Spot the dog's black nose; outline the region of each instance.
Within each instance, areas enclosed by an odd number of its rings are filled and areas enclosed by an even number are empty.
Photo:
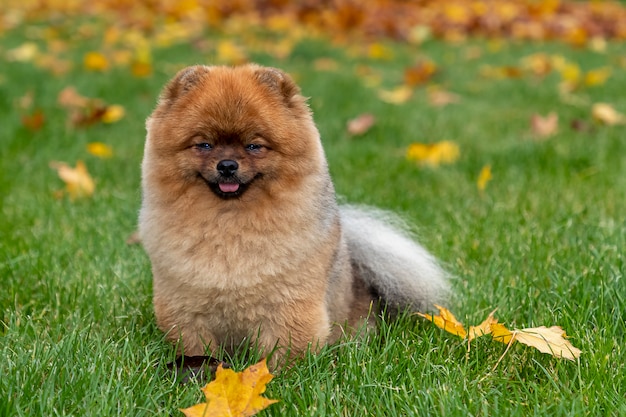
[[[238,164],[236,161],[232,160],[221,160],[217,165],[217,170],[222,176],[227,177],[234,175],[238,168]]]

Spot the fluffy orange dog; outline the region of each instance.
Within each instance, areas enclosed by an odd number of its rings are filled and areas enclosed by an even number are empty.
[[[448,284],[434,258],[401,230],[389,224],[388,216],[377,210],[338,206],[322,146],[307,102],[292,79],[280,70],[251,65],[234,68],[195,66],[180,71],[166,86],[148,123],[142,174],[143,199],[139,222],[141,239],[151,260],[154,279],[154,307],[158,325],[172,341],[181,341],[184,355],[198,355],[221,348],[232,350],[247,339],[267,353],[278,345],[299,354],[312,345],[334,342],[344,331],[356,328],[369,317],[372,302],[380,300],[395,309],[421,309],[443,299]]]

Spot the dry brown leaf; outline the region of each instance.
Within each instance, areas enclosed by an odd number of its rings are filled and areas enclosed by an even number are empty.
[[[375,123],[375,116],[370,113],[365,113],[360,115],[355,118],[348,121],[347,126],[347,132],[351,135],[355,136],[363,134],[367,132]]]
[[[616,111],[610,104],[604,103],[597,103],[592,106],[592,115],[594,119],[601,123],[612,126],[613,125],[620,125],[626,123],[626,116]]]
[[[580,356],[581,350],[573,346],[569,341],[565,339],[565,332],[558,326],[547,327],[543,326],[510,331],[502,324],[497,323],[491,325],[492,335],[493,339],[506,344],[510,344],[516,341],[535,348],[541,352],[553,355],[553,356],[570,360],[574,360]]]
[[[451,104],[456,103],[460,101],[460,97],[456,94],[443,90],[439,88],[433,88],[428,90],[428,101],[431,106],[436,107],[442,107]]]
[[[544,139],[549,137],[555,134],[558,130],[558,116],[556,112],[551,112],[544,117],[538,114],[532,114],[530,123],[531,125],[531,130],[535,138],[540,139]]]
[[[573,346],[569,341],[565,339],[566,334],[561,327],[557,326],[547,327],[542,326],[534,328],[527,328],[514,331],[514,339],[522,343],[535,348],[541,352],[553,355],[553,356],[570,360],[574,360],[580,356],[581,350]]]
[[[84,163],[78,160],[75,169],[63,162],[51,162],[50,167],[56,170],[59,176],[66,184],[66,190],[71,200],[74,200],[78,198],[90,197],[93,193],[95,189],[95,184]]]

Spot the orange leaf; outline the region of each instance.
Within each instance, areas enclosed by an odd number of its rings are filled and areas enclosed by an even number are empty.
[[[252,416],[278,401],[265,398],[260,396],[265,392],[266,384],[274,377],[269,372],[265,360],[248,368],[242,372],[238,373],[230,369],[225,369],[220,365],[217,371],[215,380],[207,384],[203,389],[207,402],[195,405],[189,408],[180,410],[188,417],[221,416],[243,417]]]
[[[66,190],[71,200],[75,200],[77,198],[90,197],[93,193],[95,189],[95,184],[92,178],[89,174],[86,167],[83,162],[79,160],[76,165],[76,168],[72,168],[63,162],[51,162],[50,167],[57,170],[58,175],[66,184]]]
[[[375,123],[375,116],[369,113],[364,113],[353,119],[348,121],[347,126],[347,130],[350,135],[360,135],[366,133]]]
[[[43,112],[39,108],[32,113],[27,115],[23,115],[21,119],[23,126],[32,131],[37,131],[41,129],[45,122],[45,117]]]
[[[410,86],[414,86],[418,85],[423,84],[429,81],[437,71],[437,67],[435,63],[429,60],[423,59],[425,60],[421,60],[411,67],[404,69],[404,81],[406,85]]]
[[[418,315],[427,319],[433,322],[437,326],[442,329],[450,333],[458,336],[462,338],[466,338],[467,332],[462,323],[460,323],[450,311],[444,307],[437,305],[434,306],[439,310],[439,315],[431,315],[417,312]]]

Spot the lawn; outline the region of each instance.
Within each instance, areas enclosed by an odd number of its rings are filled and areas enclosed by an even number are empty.
[[[104,43],[108,20],[83,18],[66,21],[53,18],[43,23],[28,20],[0,31],[0,281],[0,416],[74,415],[183,415],[178,411],[202,400],[198,382],[180,385],[165,366],[176,354],[156,327],[152,310],[150,263],[140,244],[126,243],[136,229],[145,121],[165,81],[184,65],[248,60],[279,67],[294,75],[309,99],[324,143],[332,175],[341,201],[373,205],[397,212],[414,224],[421,241],[442,261],[452,276],[454,296],[447,306],[466,324],[478,323],[497,307],[497,318],[511,328],[560,325],[583,355],[575,362],[557,358],[519,344],[507,347],[486,337],[474,341],[468,354],[466,342],[413,315],[382,323],[380,331],[365,341],[345,341],[303,359],[269,383],[266,397],[281,399],[261,415],[357,416],[456,415],[626,415],[626,281],[626,135],[623,124],[597,121],[592,115],[593,104],[604,103],[626,114],[626,46],[617,42],[579,48],[556,42],[537,43],[473,38],[451,43],[430,38],[419,45],[379,40],[368,42],[298,32],[283,49],[274,28],[254,31],[235,22],[226,29],[195,33],[193,42],[171,33],[147,47],[134,33]],[[80,95],[124,107],[124,117],[110,124],[81,107],[92,118],[80,125],[58,101],[60,91],[73,86]],[[72,199],[54,168],[54,160],[73,165],[83,160],[96,185],[92,196]],[[458,145],[459,159],[431,167],[406,158],[408,147],[414,143],[436,143],[446,140]],[[412,85],[413,96],[398,104],[382,101],[379,93],[405,84],[405,70],[427,60],[436,66],[435,73]],[[363,135],[351,136],[346,132],[346,122],[365,112],[375,115],[376,123]],[[558,129],[543,136],[531,130],[532,115],[558,114]],[[429,96],[435,88],[456,94],[457,101],[443,106],[431,105]],[[526,66],[524,58],[541,54],[551,65],[543,72]],[[107,159],[87,152],[87,145],[98,142],[108,145],[114,154]],[[489,164],[493,176],[482,191],[476,186],[480,170]],[[609,78],[585,82],[585,74],[608,68]],[[83,61],[89,52],[102,53],[107,65]],[[229,359],[239,371],[253,363],[244,356]]]

